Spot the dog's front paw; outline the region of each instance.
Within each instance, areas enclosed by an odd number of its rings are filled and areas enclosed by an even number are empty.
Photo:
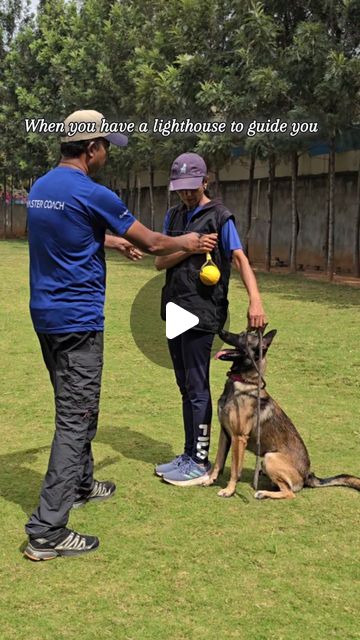
[[[220,497],[227,498],[228,498],[234,495],[235,491],[236,490],[225,488],[221,490],[216,494]]]
[[[265,492],[263,491],[256,491],[256,493],[254,495],[255,498],[259,500],[262,500],[267,498],[267,496]]]
[[[210,476],[203,481],[202,486],[208,487],[211,486],[216,482],[217,478]]]

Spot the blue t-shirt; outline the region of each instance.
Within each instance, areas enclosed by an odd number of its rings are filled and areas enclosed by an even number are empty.
[[[239,249],[243,249],[241,241],[237,230],[233,220],[227,220],[221,229],[220,240],[221,244],[226,256],[231,260],[231,255],[233,250]],[[199,211],[203,208],[201,207],[197,207],[192,209],[187,212],[187,224],[191,221],[192,217]],[[167,235],[170,219],[170,214],[168,211],[164,219],[163,232],[166,236]]]
[[[105,230],[109,228],[118,235],[124,235],[135,219],[118,196],[107,188],[96,183],[80,170],[64,167],[57,167],[37,180],[30,191],[27,204],[30,259],[30,312],[35,330],[40,333],[66,333],[76,331],[102,331],[104,327],[104,309],[106,271],[104,245]]]

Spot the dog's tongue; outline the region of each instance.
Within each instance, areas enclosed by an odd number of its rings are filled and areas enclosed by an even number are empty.
[[[218,351],[214,357],[214,359],[220,359],[222,355],[228,354],[227,353],[231,350],[220,350],[219,353]]]

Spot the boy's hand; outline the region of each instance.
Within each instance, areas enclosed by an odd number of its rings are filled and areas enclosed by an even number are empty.
[[[255,299],[250,302],[247,315],[248,321],[248,329],[254,329],[261,328],[265,326],[267,322],[266,317],[261,300],[259,299]]]

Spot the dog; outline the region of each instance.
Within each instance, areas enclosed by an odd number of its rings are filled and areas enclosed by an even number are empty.
[[[262,336],[262,361],[260,362],[259,334],[248,332],[236,334],[222,330],[219,334],[223,342],[235,348],[222,350],[216,354],[215,359],[233,362],[224,389],[218,403],[218,415],[221,427],[217,454],[215,464],[209,477],[204,483],[206,487],[212,485],[223,470],[230,445],[232,451],[231,476],[228,485],[217,493],[222,497],[229,497],[235,494],[237,482],[240,478],[243,466],[244,454],[247,449],[257,454],[257,410],[258,378],[261,374],[260,409],[260,421],[262,469],[278,490],[258,490],[255,494],[256,499],[291,499],[304,487],[346,486],[360,491],[360,478],[345,474],[322,479],[310,472],[310,458],[306,447],[300,435],[291,421],[281,408],[266,391],[263,377],[266,363],[266,354],[277,332],[273,330]]]

